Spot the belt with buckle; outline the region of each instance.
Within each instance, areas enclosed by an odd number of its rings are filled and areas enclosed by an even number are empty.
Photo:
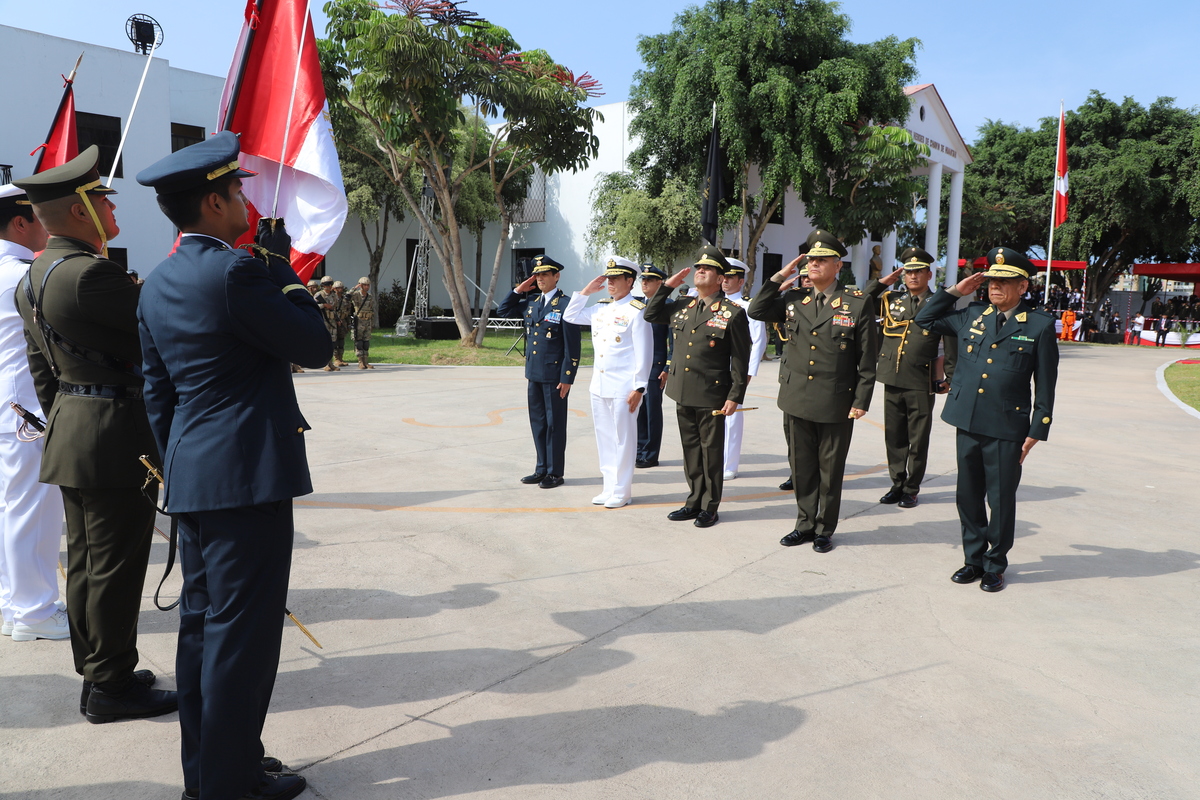
[[[123,385],[83,385],[60,382],[58,386],[58,392],[67,395],[119,399],[137,399],[142,398],[143,391],[141,386]]]

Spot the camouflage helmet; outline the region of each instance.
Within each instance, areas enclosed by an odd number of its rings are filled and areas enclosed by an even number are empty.
[[[334,289],[343,288],[344,290],[344,284],[343,282],[339,280],[340,281],[334,281],[333,283],[333,287]]]
[[[320,283],[322,286],[333,283],[333,280],[331,276],[325,276],[320,279]]]
[[[369,286],[371,282],[368,277],[364,276],[359,278],[356,285],[365,285]]]

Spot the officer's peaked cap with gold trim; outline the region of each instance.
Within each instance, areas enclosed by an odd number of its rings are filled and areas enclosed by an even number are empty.
[[[914,271],[929,268],[936,259],[927,251],[918,247],[909,247],[901,253],[900,258],[903,268],[907,271]]]
[[[605,270],[602,274],[606,277],[636,277],[638,274],[638,267],[636,262],[626,258],[615,256],[606,261]]]
[[[830,233],[821,229],[815,229],[809,236],[807,240],[809,247],[807,254],[811,257],[834,256],[841,258],[845,257],[848,252],[844,244]]]
[[[663,280],[668,277],[665,270],[653,264],[644,264],[642,267],[642,279],[656,279]]]
[[[222,131],[208,139],[184,148],[165,157],[138,173],[136,179],[140,184],[154,188],[158,194],[170,194],[202,187],[219,178],[227,176],[242,177],[252,177],[258,173],[241,168],[238,161],[240,146],[237,135],[229,131]]]
[[[987,254],[986,261],[990,268],[983,274],[990,278],[1007,278],[1028,279],[1035,271],[1033,264],[1023,255],[1018,251],[1010,247],[1001,246],[994,249]]]
[[[744,262],[738,259],[730,257],[726,259],[730,267],[726,270],[725,275],[731,277],[743,277],[747,274],[748,267]]]
[[[729,271],[730,265],[724,254],[717,248],[711,245],[705,245],[700,251],[694,265],[696,267],[706,267],[714,269],[723,275]]]
[[[100,151],[95,144],[86,149],[75,158],[62,165],[39,173],[33,176],[13,181],[13,185],[25,191],[31,203],[36,204],[67,197],[82,191],[94,194],[116,194],[115,190],[107,188],[102,185],[97,166]]]
[[[544,255],[535,256],[534,261],[533,274],[552,272],[560,272],[564,269],[563,265],[548,256]]]
[[[21,207],[29,208],[30,204],[26,192],[10,183],[0,186],[0,210],[6,210]]]

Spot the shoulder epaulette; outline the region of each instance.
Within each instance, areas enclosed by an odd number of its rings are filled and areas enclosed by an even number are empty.
[[[862,297],[864,293],[860,290],[855,289],[851,294],[855,297]]]
[[[640,310],[645,308],[646,304],[640,300],[636,299],[632,299],[630,303],[631,306]]]

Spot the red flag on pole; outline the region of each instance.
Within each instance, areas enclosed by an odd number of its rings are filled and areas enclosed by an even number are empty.
[[[302,280],[307,280],[322,257],[336,241],[346,217],[347,203],[332,133],[311,17],[305,0],[247,0],[244,26],[221,100],[219,128],[240,134],[241,165],[260,174],[257,178],[246,181],[243,189],[252,206],[250,231],[244,239],[251,242],[260,217],[283,217],[292,239],[292,266]]]
[[[35,174],[60,166],[78,156],[78,148],[75,109],[73,93],[73,80],[76,73],[73,69],[69,77],[64,78],[64,91],[45,142],[37,147],[30,155],[38,154],[38,160],[34,170]]]
[[[1058,131],[1056,170],[1054,186],[1055,190],[1055,208],[1053,224],[1055,228],[1062,224],[1068,218],[1068,179],[1067,148],[1065,134],[1065,112],[1060,109],[1060,121]]]

